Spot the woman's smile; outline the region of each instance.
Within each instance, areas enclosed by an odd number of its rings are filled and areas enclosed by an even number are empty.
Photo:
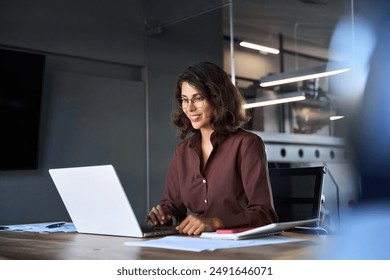
[[[187,115],[191,121],[191,122],[195,122],[200,121],[201,117],[200,113],[199,115],[188,115],[187,113]]]

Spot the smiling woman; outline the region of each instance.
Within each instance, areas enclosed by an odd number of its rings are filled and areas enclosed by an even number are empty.
[[[264,144],[260,137],[241,128],[249,119],[243,107],[243,99],[239,91],[232,83],[227,73],[218,66],[208,62],[200,62],[190,66],[179,75],[176,85],[175,96],[177,100],[177,105],[173,117],[173,122],[179,128],[180,137],[183,141],[179,143],[172,158],[166,180],[164,196],[159,205],[154,206],[145,219],[150,223],[154,225],[177,223],[177,229],[180,233],[188,235],[198,235],[205,231],[214,231],[221,228],[234,227],[249,227],[260,226],[274,222],[278,220],[274,207],[269,182],[268,170]]]

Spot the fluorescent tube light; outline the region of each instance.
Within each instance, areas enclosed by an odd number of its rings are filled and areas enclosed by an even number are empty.
[[[293,102],[301,101],[306,99],[304,93],[302,92],[293,92],[295,93],[280,94],[278,98],[272,99],[261,100],[245,104],[242,108],[247,109],[258,107],[268,106],[273,105],[286,103]]]
[[[240,41],[240,46],[252,49],[257,50],[261,52],[263,52],[275,54],[279,54],[280,51],[277,49],[264,46],[247,42],[246,41],[242,41],[241,43]]]
[[[339,74],[350,70],[350,68],[346,68],[330,69],[325,66],[320,66],[312,68],[307,68],[289,72],[282,73],[271,75],[261,78],[260,83],[260,87],[266,87],[290,83],[318,78],[328,76]]]
[[[332,121],[334,121],[339,120],[344,118],[344,116],[340,115],[333,115],[335,116],[331,116],[328,118]]]

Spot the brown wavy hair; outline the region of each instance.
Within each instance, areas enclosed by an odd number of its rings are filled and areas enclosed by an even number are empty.
[[[207,100],[214,107],[213,115],[211,121],[211,126],[217,136],[221,136],[236,132],[238,128],[242,127],[250,119],[245,110],[242,106],[245,102],[243,97],[238,89],[233,84],[227,73],[221,67],[209,62],[200,62],[190,66],[181,73],[177,79],[175,91],[176,103],[176,107],[172,117],[174,123],[179,129],[179,135],[182,140],[191,132],[196,132],[188,118],[180,107],[180,103],[177,99],[181,97],[182,91],[182,83],[186,82],[197,89]]]

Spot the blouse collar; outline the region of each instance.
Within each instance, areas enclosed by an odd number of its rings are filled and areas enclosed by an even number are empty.
[[[211,141],[213,148],[215,148],[220,144],[227,138],[229,134],[218,134],[214,132],[210,135]],[[189,143],[190,147],[194,148],[201,145],[201,134],[199,130],[197,130],[189,140]]]

